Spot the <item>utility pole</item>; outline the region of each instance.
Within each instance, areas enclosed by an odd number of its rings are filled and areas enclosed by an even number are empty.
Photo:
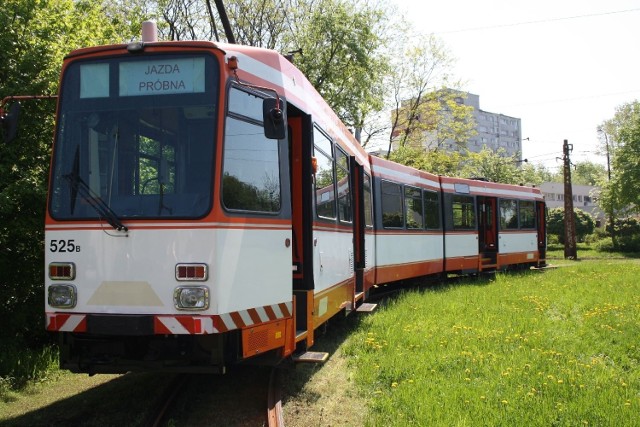
[[[577,260],[576,237],[573,203],[572,185],[571,174],[571,163],[569,154],[573,149],[573,144],[568,144],[568,140],[564,140],[563,149],[564,173],[564,207],[565,229],[565,235],[564,258]]]

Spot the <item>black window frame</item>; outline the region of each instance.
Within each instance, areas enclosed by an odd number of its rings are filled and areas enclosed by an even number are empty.
[[[337,185],[336,171],[336,161],[334,153],[335,144],[331,137],[316,124],[314,127],[313,155],[316,160],[316,169],[314,172],[313,187],[314,215],[315,219],[334,223],[338,221]],[[318,203],[318,190],[317,186],[318,172],[317,168],[320,164],[318,154],[325,158],[330,165],[331,188],[330,193],[330,199],[332,206],[332,216],[320,215],[318,208],[324,204]],[[316,135],[321,136],[321,139],[316,138]],[[326,151],[330,151],[328,154]]]
[[[254,89],[231,82],[227,87],[227,104],[225,108],[224,135],[222,146],[222,168],[220,174],[221,178],[220,189],[220,203],[224,211],[231,214],[247,216],[257,216],[280,217],[287,214],[287,210],[288,198],[285,193],[288,187],[284,180],[283,166],[284,160],[289,157],[286,153],[287,139],[277,140],[267,138],[264,134],[264,123],[260,115],[252,116],[246,115],[242,112],[230,111],[230,107],[231,95],[233,90],[238,90],[255,97],[260,100],[266,99],[270,96]],[[225,186],[224,179],[226,170],[227,162],[225,161],[227,144],[226,136],[228,128],[227,123],[229,118],[236,121],[246,123],[260,128],[260,132],[255,132],[255,135],[259,135],[265,140],[260,142],[272,143],[276,144],[278,181],[279,189],[278,199],[279,203],[277,210],[266,210],[229,207],[225,201]],[[260,102],[260,109],[262,106],[262,102]]]

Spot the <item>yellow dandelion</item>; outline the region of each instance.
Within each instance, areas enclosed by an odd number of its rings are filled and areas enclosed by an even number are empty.
[[[506,400],[502,400],[501,403],[505,405],[507,405],[509,403],[508,400],[504,399]]]
[[[391,385],[392,388],[396,388],[398,385],[398,383],[397,382],[393,382]]]

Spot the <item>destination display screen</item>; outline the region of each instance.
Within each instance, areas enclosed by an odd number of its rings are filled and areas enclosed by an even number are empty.
[[[168,58],[119,62],[118,67],[118,95],[122,97],[139,96],[205,93],[205,60],[202,56],[192,58]],[[110,92],[110,82],[112,82],[109,64],[103,63],[99,64],[82,64],[80,68],[80,99],[108,97]]]

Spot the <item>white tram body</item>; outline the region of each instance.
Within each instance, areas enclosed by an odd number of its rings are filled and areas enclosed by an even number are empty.
[[[45,227],[45,309],[47,329],[60,334],[62,366],[77,372],[121,372],[150,369],[222,373],[228,365],[248,360],[273,363],[312,347],[316,328],[341,311],[351,312],[364,303],[373,285],[429,276],[544,265],[544,204],[539,189],[436,176],[368,155],[297,68],[275,51],[209,42],[147,42],[81,49],[66,56],[61,77]]]

